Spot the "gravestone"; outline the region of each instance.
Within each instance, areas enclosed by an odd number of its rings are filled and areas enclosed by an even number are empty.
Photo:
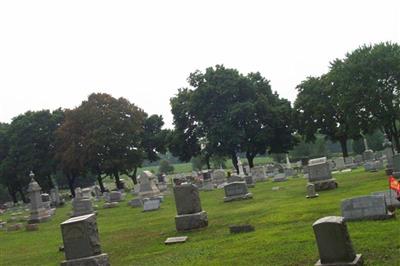
[[[384,165],[382,160],[371,160],[364,163],[365,172],[366,171],[371,172],[375,172],[384,168]]]
[[[74,217],[84,215],[92,214],[93,212],[93,208],[91,200],[88,198],[84,198],[83,195],[81,188],[80,189],[79,187],[75,189],[75,196],[73,200],[72,201],[72,213],[71,217]]]
[[[149,211],[158,210],[160,207],[160,199],[147,199],[147,198],[143,200],[143,210],[144,212]]]
[[[212,172],[212,182],[217,185],[219,185],[227,181],[226,176],[225,170],[221,169],[217,169]]]
[[[385,190],[387,191],[376,192],[370,193],[373,195],[380,195],[385,197],[385,200],[387,208],[390,209],[396,208],[400,208],[400,201],[398,200],[397,199],[397,194],[395,191],[391,190]]]
[[[364,161],[368,161],[375,160],[374,152],[372,150],[368,149],[364,151],[363,154],[363,159]]]
[[[56,186],[50,190],[50,194],[51,202],[52,206],[53,206],[57,207],[63,204],[65,202],[62,202],[60,196],[58,186]]]
[[[363,159],[362,155],[356,155],[354,158],[354,163],[358,165],[358,166],[362,165]]]
[[[392,174],[395,178],[399,179],[400,177],[400,153],[393,156],[393,169]]]
[[[208,179],[204,180],[202,184],[202,188],[201,189],[205,191],[212,191],[214,189],[214,185],[211,179]]]
[[[248,192],[248,190],[247,186],[245,182],[233,182],[224,186],[225,195],[224,200],[224,202],[228,202],[237,200],[241,200],[250,199],[254,196],[251,195],[253,194]]]
[[[326,157],[321,157],[323,158],[319,158],[313,159],[309,161],[308,170],[308,179],[309,183],[311,183],[315,185],[315,190],[317,191],[333,189],[337,188],[337,184],[335,179],[332,176],[330,169],[329,164],[326,159]]]
[[[135,198],[128,202],[128,205],[132,207],[141,207],[143,204],[142,200],[139,198]]]
[[[248,175],[244,177],[244,179],[248,188],[249,186],[250,188],[255,186],[253,180],[252,176],[250,175]]]
[[[328,216],[318,220],[312,225],[318,248],[320,258],[315,265],[320,266],[324,265],[328,266],[363,265],[363,258],[361,254],[356,254],[353,247],[348,231],[347,226],[343,218],[344,217],[332,216]]]
[[[42,201],[40,191],[41,193],[41,188],[37,182],[35,181],[33,172],[31,171],[30,175],[31,179],[31,182],[29,183],[28,190],[30,201],[30,217],[28,221],[28,223],[32,223],[33,224],[47,221],[49,220],[51,216],[49,210],[43,207],[43,203]]]
[[[357,168],[357,164],[355,162],[352,157],[345,157],[344,160],[345,166],[346,168],[355,169]]]
[[[119,191],[112,191],[108,193],[107,200],[109,202],[119,202],[123,200],[123,196],[121,192]]]
[[[140,189],[139,190],[139,197],[142,198],[149,198],[154,197],[160,195],[160,191],[157,187],[155,181],[156,177],[149,171],[143,171],[139,178]]]
[[[385,197],[382,195],[369,195],[367,196],[363,196],[342,200],[341,209],[342,215],[346,221],[361,220],[379,220],[391,218],[393,217],[393,214],[388,211],[386,206]]]
[[[179,243],[183,243],[187,241],[188,237],[186,236],[183,236],[179,237],[170,237],[166,239],[164,243],[167,245]]]
[[[177,213],[175,217],[176,231],[184,231],[202,228],[208,226],[208,220],[207,213],[202,210],[199,194],[198,188],[194,185],[190,184],[182,184],[182,185],[174,187],[174,194]]]
[[[90,265],[109,266],[108,254],[102,253],[100,244],[95,214],[90,214],[71,218],[61,223],[61,229],[66,260],[61,263],[61,266],[75,266]]]
[[[251,168],[251,174],[253,178],[254,182],[266,181],[267,179],[265,172],[265,168],[262,166],[253,166],[255,167]]]
[[[243,178],[237,175],[232,175],[227,178],[228,183],[237,182],[245,181],[243,179]]]
[[[393,150],[393,146],[391,142],[389,140],[387,134],[385,134],[384,137],[384,141],[382,145],[384,149],[384,153],[386,157],[387,161],[387,165],[386,168],[388,172],[392,172],[393,170],[393,157],[394,155]]]
[[[44,208],[48,210],[52,209],[51,208],[51,202],[50,195],[47,193],[42,193],[41,196],[43,207]]]
[[[89,188],[83,188],[82,190],[82,194],[83,198],[91,199],[92,197],[91,193],[91,189]]]
[[[307,191],[307,195],[306,198],[314,198],[319,196],[320,195],[316,193],[315,189],[315,185],[311,183],[308,183],[306,187]]]
[[[287,181],[287,178],[285,173],[279,173],[275,175],[272,181],[275,182],[282,182]]]
[[[230,233],[242,233],[251,232],[255,230],[254,226],[247,224],[243,225],[235,225],[229,226]]]
[[[340,171],[346,168],[344,159],[342,158],[344,157],[338,157],[340,158],[335,158],[333,161],[335,166],[335,170],[339,170]]]
[[[96,200],[99,200],[101,198],[102,194],[100,187],[97,185],[96,184],[93,188],[93,190]]]

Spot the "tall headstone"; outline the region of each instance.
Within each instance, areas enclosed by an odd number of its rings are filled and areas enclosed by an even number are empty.
[[[30,217],[28,221],[28,223],[32,224],[37,223],[44,222],[49,220],[51,216],[49,210],[43,207],[43,203],[41,197],[41,188],[34,178],[35,176],[33,172],[31,170],[30,174],[31,182],[29,183],[28,190],[30,201]]]
[[[308,167],[308,181],[313,184],[315,185],[316,192],[317,191],[333,189],[337,188],[337,184],[335,179],[333,178],[331,173],[329,164],[327,161],[326,157],[323,157],[319,158],[310,160],[307,169]]]
[[[208,226],[208,220],[207,213],[202,210],[200,198],[198,189],[195,185],[189,184],[182,184],[182,185],[174,187],[174,193],[175,201],[177,212],[175,219],[176,229],[178,231],[186,231],[200,228]]]
[[[392,174],[395,178],[399,179],[400,177],[400,153],[393,156],[393,169]]]
[[[139,190],[139,197],[142,198],[148,198],[155,197],[160,195],[160,191],[157,187],[155,180],[156,177],[149,171],[143,171],[139,178],[140,189]]]
[[[81,266],[85,265],[102,266],[108,266],[110,265],[107,253],[102,253],[100,243],[95,214],[90,214],[72,218],[61,223],[61,229],[64,247],[65,256],[66,260],[61,263],[61,266]]]
[[[51,204],[56,207],[62,205],[63,203],[60,197],[59,190],[58,186],[56,186],[50,190],[50,192]]]
[[[93,209],[91,200],[89,198],[85,198],[80,187],[79,187],[75,189],[75,196],[73,200],[72,201],[72,213],[71,217],[75,217],[78,216],[91,214],[93,213]]]
[[[320,266],[326,265],[333,266],[359,265],[363,265],[363,258],[361,254],[356,254],[353,247],[347,228],[347,226],[343,218],[338,216],[328,216],[318,220],[312,225],[316,239],[320,258],[315,265]]]
[[[393,157],[394,155],[393,150],[393,146],[391,142],[389,140],[387,134],[385,134],[384,137],[384,141],[382,145],[384,149],[384,154],[386,155],[387,163],[386,168],[388,173],[389,173],[390,175],[393,170]]]
[[[228,202],[238,200],[250,199],[254,196],[251,195],[253,194],[248,192],[248,190],[247,186],[245,182],[233,182],[224,186],[225,195],[224,200],[224,202]]]

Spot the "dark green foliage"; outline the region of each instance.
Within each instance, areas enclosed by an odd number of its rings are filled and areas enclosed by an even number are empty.
[[[181,89],[176,97],[171,99],[172,112],[174,116],[175,129],[172,138],[170,152],[184,160],[188,160],[192,157],[201,154],[208,160],[212,155],[229,156],[235,161],[237,152],[244,152],[251,167],[253,166],[253,159],[258,154],[264,154],[268,151],[275,152],[283,152],[288,150],[293,144],[291,120],[292,114],[290,104],[287,100],[279,98],[277,94],[272,92],[268,80],[264,79],[259,73],[250,73],[246,77],[234,69],[229,69],[218,65],[214,68],[207,68],[205,73],[198,71],[191,73],[188,80],[194,90]]]
[[[165,160],[161,160],[159,165],[159,169],[158,172],[161,173],[168,174],[173,172],[174,170],[173,164],[172,166],[169,162],[170,161]]]

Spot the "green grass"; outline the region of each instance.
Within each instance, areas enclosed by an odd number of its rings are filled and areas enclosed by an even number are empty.
[[[210,192],[201,192],[202,207],[208,213],[209,225],[206,229],[181,234],[175,231],[174,217],[176,213],[174,199],[171,194],[166,196],[160,210],[143,214],[140,208],[129,208],[125,200],[117,209],[98,209],[98,224],[102,249],[109,254],[112,265],[313,265],[319,258],[311,223],[322,217],[332,215],[340,215],[340,205],[341,199],[362,195],[387,189],[387,179],[383,172],[366,173],[360,169],[350,173],[335,175],[339,184],[339,189],[320,192],[320,197],[313,199],[305,199],[305,190],[306,180],[302,178],[294,179],[281,183],[273,183],[269,181],[262,183],[257,183],[255,188],[250,189],[254,196],[253,200],[223,203],[223,189]],[[66,219],[71,205],[58,209],[51,222],[40,224],[40,230],[36,232],[19,231],[15,232],[0,232],[0,265],[56,265],[64,259],[63,253],[58,252],[58,246],[62,243],[59,224]],[[400,227],[399,217],[392,220],[349,222],[348,227],[356,252],[363,254],[367,265],[399,265],[400,257]],[[256,227],[254,232],[234,235],[229,234],[228,225],[249,223]],[[183,244],[166,246],[162,243],[168,236],[189,235],[188,241]],[[281,186],[282,190],[272,191],[272,186]]]

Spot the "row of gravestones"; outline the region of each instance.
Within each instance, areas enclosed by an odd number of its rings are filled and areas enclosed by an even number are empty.
[[[66,260],[60,264],[72,266],[79,265],[109,265],[108,255],[101,251],[96,221],[94,214],[90,214],[69,219],[61,224],[61,228],[63,239]],[[318,248],[320,259],[316,265],[363,265],[363,259],[361,254],[356,254],[353,248],[344,218],[331,216],[322,218],[318,220],[313,224],[313,228]],[[174,187],[174,195],[176,204],[177,214],[175,218],[175,222],[177,231],[185,231],[202,228],[208,226],[208,220],[207,213],[202,209],[198,189],[194,184],[182,184]],[[245,182],[234,182],[225,186],[225,201],[240,199],[250,198]],[[238,195],[243,195],[243,197],[238,197]]]

